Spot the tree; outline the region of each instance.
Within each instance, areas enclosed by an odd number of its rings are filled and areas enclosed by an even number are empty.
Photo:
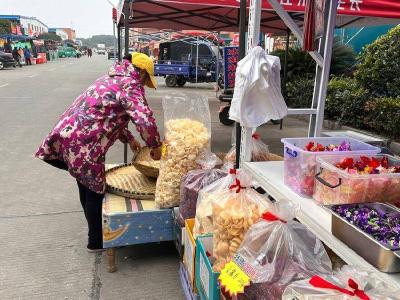
[[[292,78],[300,76],[304,78],[313,78],[315,74],[315,62],[310,55],[299,47],[289,48],[287,66],[287,76],[289,81]],[[334,75],[343,75],[352,72],[356,59],[354,51],[348,46],[343,44],[339,39],[334,39],[330,73]],[[270,54],[279,56],[281,61],[281,69],[283,75],[283,67],[285,52],[284,50],[277,50]]]
[[[0,34],[7,34],[11,33],[11,22],[9,20],[1,19],[0,22]]]
[[[60,36],[59,36],[54,33],[50,32],[48,33],[43,33],[38,36],[39,39],[48,40],[56,41],[60,41],[62,40]]]
[[[398,25],[366,47],[363,50],[359,57],[360,64],[358,65],[355,77],[361,85],[365,87],[373,96],[394,97],[400,97],[400,54],[400,25]]]
[[[90,38],[80,38],[78,39],[82,41],[82,45],[86,46],[90,48],[94,48],[98,45],[96,44],[105,44],[106,47],[111,47],[114,45],[114,41],[115,39],[113,35],[95,35]]]

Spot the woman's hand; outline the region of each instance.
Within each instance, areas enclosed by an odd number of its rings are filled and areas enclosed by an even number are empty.
[[[157,147],[159,148],[155,148],[151,149],[151,150],[150,154],[153,160],[160,160],[161,156],[161,147]]]
[[[129,143],[130,149],[131,147],[132,152],[134,152],[134,153],[139,151],[141,148],[141,146],[139,142],[134,139],[131,139]]]

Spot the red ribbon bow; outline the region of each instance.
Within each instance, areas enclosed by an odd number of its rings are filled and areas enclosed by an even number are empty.
[[[329,289],[336,290],[344,294],[350,295],[351,296],[355,296],[363,300],[370,300],[370,298],[364,291],[359,289],[358,285],[353,279],[349,278],[348,281],[348,285],[353,291],[337,286],[324,279],[319,276],[313,276],[309,281],[310,284],[315,287],[320,288],[324,288]]]
[[[236,187],[236,193],[239,193],[241,189],[245,189],[246,188],[240,185],[240,179],[239,181],[236,177],[234,184],[230,185],[229,188],[230,189],[235,189]]]
[[[229,169],[229,174],[234,175],[238,174],[237,173],[236,169]]]
[[[256,139],[254,140],[259,140],[260,139],[260,135],[256,132],[252,134],[252,138]]]
[[[262,214],[262,219],[264,219],[264,220],[273,222],[274,221],[281,221],[283,223],[287,223],[286,221],[279,218],[273,214],[269,212],[266,212]]]

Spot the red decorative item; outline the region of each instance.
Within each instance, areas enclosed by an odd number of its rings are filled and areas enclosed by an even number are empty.
[[[252,138],[256,140],[260,140],[260,135],[256,132],[252,134]]]
[[[241,186],[240,182],[241,181],[236,178],[234,184],[233,184],[228,188],[231,189],[235,189],[236,187],[236,193],[239,193],[241,189],[245,189],[245,187]]]
[[[281,221],[283,223],[287,223],[287,222],[279,218],[273,214],[269,212],[266,212],[262,214],[262,219],[266,220],[267,221]]]
[[[333,284],[330,282],[324,279],[319,276],[314,276],[310,279],[309,283],[313,286],[319,288],[332,289],[351,296],[355,296],[363,300],[371,300],[369,296],[362,290],[359,289],[357,284],[353,279],[349,278],[348,283],[349,287],[354,290],[352,291]]]
[[[308,51],[314,51],[315,49],[314,45],[315,33],[315,8],[314,10],[315,4],[315,0],[306,0],[305,11],[304,33],[303,34],[303,50]]]

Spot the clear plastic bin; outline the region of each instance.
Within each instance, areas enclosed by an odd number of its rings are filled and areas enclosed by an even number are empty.
[[[380,152],[379,148],[348,137],[320,137],[316,138],[285,138],[281,140],[284,144],[284,183],[288,186],[295,192],[301,196],[310,198],[313,196],[316,170],[316,158],[334,154],[342,157],[354,154],[359,155],[375,155]],[[319,143],[325,146],[332,144],[338,145],[345,142],[350,144],[352,151],[341,151],[333,152],[329,151],[323,152],[312,152],[303,149],[310,142]]]
[[[341,161],[344,157],[333,156],[317,157],[318,168],[319,172],[315,176],[316,180],[313,198],[318,202],[325,205],[336,204],[348,204],[374,202],[389,202],[394,203],[400,200],[400,173],[372,174],[351,174],[344,170],[337,168],[335,165]],[[373,157],[380,159],[386,156],[388,159],[389,166],[400,166],[400,160],[392,156],[386,155],[376,155],[374,156],[366,156],[370,158]],[[360,155],[349,155],[345,157],[353,158],[355,160],[360,160]]]

